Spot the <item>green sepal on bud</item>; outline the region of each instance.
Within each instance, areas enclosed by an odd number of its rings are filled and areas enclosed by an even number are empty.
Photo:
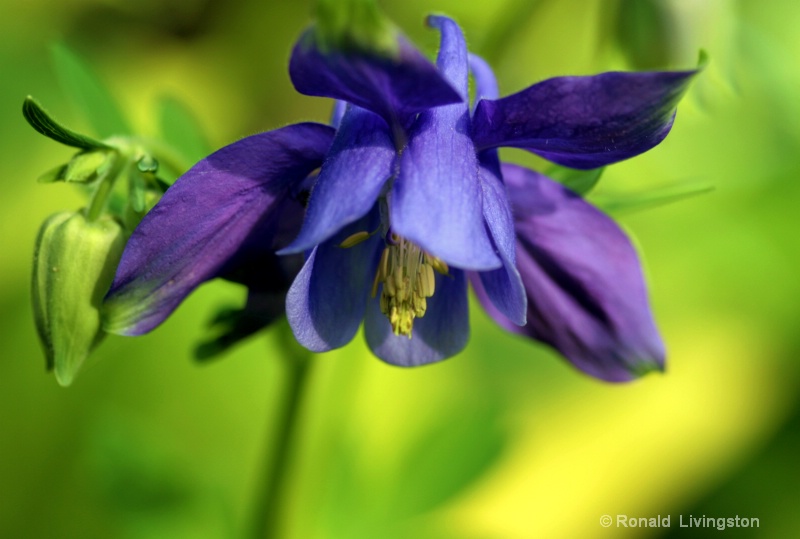
[[[54,370],[58,383],[63,386],[70,385],[84,361],[103,338],[100,309],[103,298],[111,283],[126,242],[126,235],[120,224],[113,218],[105,216],[89,222],[83,212],[62,212],[47,219],[40,229],[35,246],[32,282],[32,302],[37,331],[44,348],[48,370]]]
[[[321,51],[366,52],[374,55],[394,57],[398,53],[397,31],[389,19],[384,16],[374,0],[317,0],[315,14],[317,19],[314,36]]]
[[[33,97],[28,96],[23,103],[23,115],[31,127],[41,134],[56,141],[66,145],[87,150],[100,149],[111,149],[108,145],[85,135],[80,134],[67,128],[59,123],[49,114],[44,109]]]
[[[87,183],[104,179],[113,166],[118,156],[116,151],[110,151],[98,150],[78,153],[71,159],[64,173],[63,179],[68,182]]]

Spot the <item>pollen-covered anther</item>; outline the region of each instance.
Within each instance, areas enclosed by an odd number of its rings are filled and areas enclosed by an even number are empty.
[[[433,296],[435,289],[435,278],[434,271],[447,275],[448,267],[443,261],[426,253],[417,245],[393,233],[390,243],[384,249],[373,284],[372,292],[373,298],[377,293],[378,285],[382,284],[380,303],[382,313],[387,316],[396,335],[404,335],[411,338],[414,319],[423,317],[427,308],[427,298]]]
[[[372,234],[372,233],[365,231],[359,231],[349,236],[339,244],[339,247],[347,249],[355,246],[367,240]]]

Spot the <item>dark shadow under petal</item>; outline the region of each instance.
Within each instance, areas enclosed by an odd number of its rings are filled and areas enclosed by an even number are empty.
[[[663,369],[664,349],[650,310],[646,288],[638,257],[629,239],[613,221],[571,191],[540,174],[514,165],[503,165],[503,173],[513,206],[518,241],[517,265],[528,295],[528,324],[520,328],[511,324],[490,305],[486,309],[507,328],[551,345],[584,372],[607,381],[626,381],[649,371]]]
[[[169,188],[160,201],[144,218],[128,241],[113,283],[104,303],[105,329],[110,332],[132,335],[146,333],[161,323],[191,291],[203,282],[215,277],[222,271],[233,271],[229,264],[245,245],[248,250],[262,242],[265,249],[275,249],[274,241],[281,231],[279,219],[292,190],[321,164],[333,138],[333,129],[325,125],[307,123],[293,125],[246,138],[221,149],[198,163]]]
[[[517,93],[498,100],[483,100],[477,106],[473,120],[473,134],[476,146],[480,149],[503,146],[526,149],[556,163],[573,168],[585,169],[596,168],[632,157],[650,149],[663,140],[671,128],[677,104],[698,70],[670,72],[644,72],[638,73],[610,72],[586,77],[559,77],[546,80]]]
[[[421,318],[415,319],[411,338],[395,335],[387,318],[381,313],[379,301],[380,293],[369,301],[365,321],[365,335],[368,345],[375,355],[387,363],[405,367],[419,366],[443,360],[457,354],[466,346],[469,336],[468,306],[466,288],[466,277],[463,271],[453,270],[451,276],[436,275],[436,292],[428,301],[427,313]]]

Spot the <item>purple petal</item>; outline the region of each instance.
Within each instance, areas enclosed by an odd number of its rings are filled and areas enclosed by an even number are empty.
[[[305,220],[299,236],[279,254],[303,252],[323,242],[343,227],[363,217],[375,203],[386,181],[391,175],[396,152],[385,123],[380,117],[366,110],[350,106],[336,135],[328,157],[324,163],[310,197]]]
[[[278,256],[274,249],[285,244],[299,232],[303,217],[304,209],[300,202],[287,196],[275,210],[274,218],[263,219],[248,235],[232,256],[220,267],[215,276],[247,286],[251,291],[277,293],[285,294],[304,262],[302,255]]]
[[[437,66],[444,77],[460,95],[461,99],[458,103],[463,107],[467,105],[466,99],[468,95],[468,78],[469,70],[467,46],[463,33],[455,21],[445,16],[432,16],[427,17],[428,24],[440,31],[441,35],[440,49],[437,56]]]
[[[503,267],[499,269],[473,274],[471,280],[479,279],[488,298],[500,312],[515,324],[522,326],[526,324],[527,299],[526,292],[516,265],[515,249],[516,243],[514,224],[505,187],[502,182],[496,150],[486,150],[481,156],[481,168],[480,172],[484,217],[499,255],[503,263]]]
[[[104,303],[105,329],[110,332],[131,335],[145,334],[161,323],[195,287],[219,274],[221,270],[234,271],[228,264],[245,245],[249,251],[253,242],[259,240],[265,249],[274,249],[273,242],[281,235],[280,219],[292,189],[321,164],[333,138],[334,130],[325,125],[306,123],[293,125],[249,137],[221,149],[198,163],[178,180],[144,218],[127,243],[113,283]]]
[[[663,370],[665,351],[649,308],[646,288],[639,261],[631,242],[614,222],[579,196],[541,174],[513,165],[503,165],[503,172],[512,202],[518,237],[517,264],[528,294],[528,325],[520,328],[502,320],[489,305],[488,309],[507,328],[551,345],[580,369],[591,375],[607,381],[626,381],[652,370]]]
[[[347,108],[347,102],[340,100],[335,100],[333,108],[331,113],[330,124],[334,127],[338,129],[339,128]]]
[[[461,101],[461,97],[444,79],[436,68],[402,35],[397,35],[397,51],[395,57],[383,56],[376,53],[353,51],[322,51],[317,45],[313,28],[306,31],[295,45],[290,63],[290,76],[297,91],[307,95],[329,97],[346,101],[381,115],[391,125],[402,123],[412,115],[429,108]]]
[[[376,209],[367,216],[343,229],[330,240],[315,247],[287,294],[286,309],[287,317],[298,342],[310,350],[320,352],[340,347],[352,340],[363,318],[382,244],[380,235],[375,235],[366,241],[350,248],[337,247],[344,239],[356,232],[375,229],[379,222],[378,213]]]
[[[469,53],[469,67],[475,81],[475,105],[482,99],[497,99],[499,96],[499,91],[496,79],[493,71],[489,65],[484,59],[477,55]]]
[[[549,160],[568,167],[583,169],[595,168],[635,156],[655,146],[665,138],[671,128],[677,104],[697,70],[674,72],[644,72],[636,73],[610,72],[593,76],[552,78],[534,85],[520,92],[498,100],[484,100],[477,106],[473,121],[473,133],[476,146],[482,149],[501,146],[510,146],[529,150]]]
[[[479,166],[474,146],[469,135],[470,123],[468,104],[464,102],[428,110],[420,114],[410,133],[409,142],[401,157],[399,177],[395,181],[390,202],[393,229],[400,235],[406,237],[454,267],[478,270],[494,269],[502,265],[500,259],[496,256],[484,226],[481,199],[481,190],[478,175]],[[442,17],[430,17],[431,23],[442,29],[442,43],[438,60],[443,71],[454,86],[466,90],[467,76],[467,55],[465,42],[458,26],[450,20]]]
[[[469,337],[468,304],[466,290],[466,278],[463,271],[453,270],[451,276],[436,275],[436,290],[434,295],[428,299],[426,315],[414,321],[412,338],[395,335],[387,318],[380,312],[379,295],[369,301],[365,321],[365,337],[370,348],[381,360],[394,365],[408,367],[424,365],[446,359],[460,352],[465,346]]]

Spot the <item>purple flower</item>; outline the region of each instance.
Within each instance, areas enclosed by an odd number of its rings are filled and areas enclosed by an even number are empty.
[[[435,67],[400,35],[396,57],[319,49],[311,29],[296,44],[289,67],[293,83],[301,93],[340,100],[334,128],[310,123],[293,125],[238,141],[199,162],[169,190],[132,235],[106,300],[107,330],[131,335],[145,333],[161,323],[196,286],[214,277],[235,275],[252,289],[281,287],[293,273],[284,271],[277,256],[305,256],[286,296],[286,313],[297,340],[312,351],[325,351],[348,344],[363,321],[367,344],[380,359],[404,367],[431,363],[459,353],[468,339],[467,281],[472,283],[484,308],[505,328],[549,344],[584,372],[609,381],[627,380],[663,365],[664,349],[649,310],[643,276],[633,247],[619,227],[577,195],[537,172],[499,162],[496,148],[506,145],[526,149],[558,164],[576,168],[596,168],[640,154],[658,144],[671,129],[676,104],[696,71],[604,74],[550,79],[499,100],[492,70],[479,58],[469,55],[460,29],[451,19],[436,16],[428,20],[443,36]],[[469,69],[476,81],[476,107],[470,112],[468,100]],[[298,200],[311,183],[313,187],[305,210]]]

